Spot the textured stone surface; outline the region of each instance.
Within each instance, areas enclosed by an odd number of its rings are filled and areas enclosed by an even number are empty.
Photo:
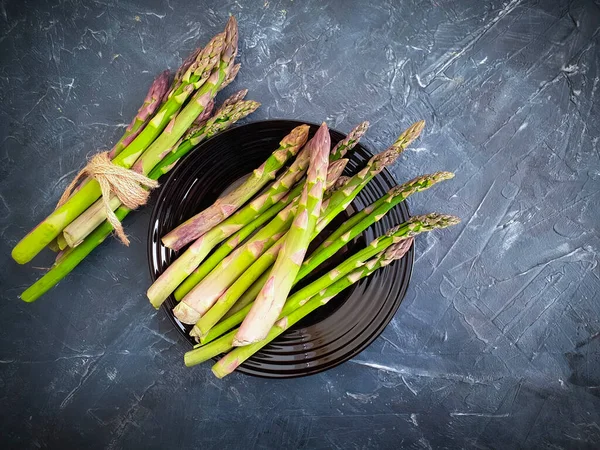
[[[195,1],[185,0],[53,2],[8,0],[0,3],[0,245],[2,298],[0,320],[0,436],[5,448],[517,448],[586,448],[600,443],[600,271],[598,266],[600,209],[599,111],[600,61],[600,6],[598,1],[469,0],[393,1]],[[407,297],[392,323],[375,343],[349,363],[314,377],[276,382],[237,375],[217,382],[206,365],[189,371],[182,366],[183,343],[164,314],[150,309],[143,293],[149,282],[144,243],[150,207],[130,216],[125,225],[133,240],[128,250],[114,240],[105,243],[56,288],[33,305],[20,302],[16,296],[42,272],[18,265],[9,258],[10,248],[49,211],[88,153],[112,145],[132,117],[153,77],[165,67],[174,68],[196,46],[222,28],[230,12],[239,19],[242,71],[227,93],[245,86],[264,105],[252,119],[291,118],[327,122],[344,131],[365,118],[373,122],[365,142],[379,152],[407,125],[423,117],[428,123],[425,135],[393,169],[398,181],[433,170],[455,170],[457,178],[410,200],[413,214],[436,210],[460,214],[464,223],[453,229],[419,238],[413,279]],[[49,266],[52,257],[44,253],[33,266]]]

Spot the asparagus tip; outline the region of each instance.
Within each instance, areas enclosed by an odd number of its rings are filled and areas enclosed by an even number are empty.
[[[280,142],[280,146],[282,147],[299,146],[297,147],[303,146],[306,141],[308,137],[309,129],[310,129],[309,125],[304,124],[294,128],[289,134],[285,136],[283,140]]]
[[[327,178],[326,183],[327,189],[328,189],[337,184],[337,181],[340,177],[349,161],[349,160],[344,158],[331,162],[328,168]]]
[[[401,134],[393,145],[392,148],[403,150],[407,147],[416,139],[417,139],[423,130],[425,125],[425,121],[421,120],[413,124]]]
[[[426,215],[416,216],[409,220],[409,225],[414,231],[415,227],[421,231],[427,231],[436,228],[444,228],[452,226],[460,223],[460,218],[452,215],[435,213],[431,213]]]
[[[414,241],[414,237],[410,237],[397,243],[393,244],[385,250],[384,260],[391,262],[395,260],[401,259],[408,251],[412,245]]]

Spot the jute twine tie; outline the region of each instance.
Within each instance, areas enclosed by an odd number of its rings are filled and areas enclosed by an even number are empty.
[[[119,220],[110,206],[111,193],[115,195],[123,205],[132,210],[146,204],[151,190],[159,186],[158,182],[147,177],[135,171],[118,166],[112,163],[108,151],[95,154],[87,164],[76,176],[65,190],[57,204],[57,208],[61,206],[69,199],[75,188],[86,176],[96,179],[100,186],[102,194],[102,199],[107,219],[114,229],[116,234],[123,244],[128,246],[130,241],[127,237]]]

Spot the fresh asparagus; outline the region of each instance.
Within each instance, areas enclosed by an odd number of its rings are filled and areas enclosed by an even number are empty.
[[[206,81],[192,97],[186,106],[173,119],[158,138],[144,152],[139,159],[135,158],[130,167],[139,172],[145,174],[149,173],[161,159],[165,152],[172,148],[185,133],[196,119],[207,107],[222,87],[224,80],[229,77],[234,66],[234,59],[237,52],[238,31],[236,22],[232,15],[228,21],[225,31],[225,42],[220,57],[219,65],[212,72]]]
[[[330,197],[323,201],[322,212],[311,239],[315,238],[332,220],[348,206],[369,181],[379,173],[387,166],[393,163],[410,143],[417,138],[423,127],[424,122],[418,122],[403,132],[392,146],[385,151],[372,157],[364,168],[357,174],[352,177],[340,188],[334,192]],[[252,268],[239,281],[238,285],[227,293],[227,301],[220,303],[207,319],[201,323],[202,329],[199,333],[206,333],[213,324],[227,312],[228,308],[235,304],[238,297],[242,295],[245,297],[243,304],[249,302],[248,294],[243,293],[249,289],[254,294],[253,301],[256,296],[256,291],[263,288],[264,283],[251,283],[261,276],[261,272],[268,269],[273,262],[269,255],[261,255],[254,263]],[[207,304],[199,316],[204,314],[216,301],[215,297],[205,297],[203,301]],[[202,295],[203,291],[198,289],[189,300]],[[242,272],[230,273],[231,279],[235,280]],[[221,290],[214,290],[214,293],[225,292],[226,286],[221,286]],[[240,270],[244,270],[249,266],[241,266]],[[200,320],[198,314],[188,318],[196,317]],[[185,307],[186,306],[181,306],[182,311]]]
[[[228,288],[224,292],[218,299],[199,319],[190,333],[190,335],[200,338],[208,333],[211,328],[216,325],[224,315],[233,305],[237,303],[238,298],[252,285],[253,281],[263,273],[269,275],[268,268],[275,262],[282,247],[283,242],[278,242],[270,248],[253,264]],[[266,283],[267,279],[260,287],[259,293],[262,288]]]
[[[382,262],[385,261],[391,262],[390,257],[395,256],[397,260],[402,257],[412,244],[412,240],[408,239],[398,244],[396,248],[391,248],[377,255],[369,261],[365,261],[352,272],[338,278],[334,281],[330,281],[325,288],[320,288],[315,294],[307,295],[302,292],[298,292],[292,295],[286,303],[285,313],[282,311],[280,318],[288,317],[296,311],[306,311],[305,306],[315,299],[319,299],[332,298],[341,292],[342,290],[383,266]],[[232,349],[234,337],[237,330],[234,330],[207,345],[201,346],[185,354],[184,359],[186,366],[190,367],[206,361]],[[236,349],[237,350],[253,348],[256,344],[253,344],[248,346]],[[293,303],[296,307],[290,311],[287,305]],[[273,329],[277,328],[276,324]],[[387,258],[383,255],[388,255]]]
[[[142,173],[146,174],[154,167],[149,164],[166,149],[172,147],[214,96],[233,65],[233,58],[237,50],[237,25],[234,18],[230,18],[224,34],[219,34],[200,52],[198,60],[202,62],[196,69],[185,78],[184,82],[163,105],[138,136],[118,155],[112,161],[116,165],[130,169],[142,153],[148,154],[147,162]],[[101,196],[100,187],[96,179],[86,183],[62,205],[53,212],[18,243],[12,251],[13,259],[22,264],[31,260],[70,223]],[[199,88],[192,101],[174,118],[194,90]],[[211,75],[205,80],[205,74]],[[213,70],[218,61],[218,68]]]
[[[217,201],[209,207],[180,225],[162,238],[163,244],[168,247],[177,250],[199,237],[229,217],[270,181],[274,179],[277,172],[286,162],[290,158],[296,155],[306,141],[309,128],[306,124],[295,128],[281,141],[278,149],[257,169],[253,171],[248,179],[239,187]],[[242,209],[233,221],[244,224],[255,217],[273,204],[273,190],[280,198],[293,185],[281,182],[274,183],[268,191],[250,203],[247,207]],[[225,229],[231,229],[227,224]]]
[[[173,310],[175,316],[184,323],[193,324],[209,309],[229,285],[234,282],[237,278],[257,258],[277,242],[291,224],[297,207],[292,204],[285,208],[270,222],[256,233],[249,241],[245,243],[220,262],[206,277],[191,290]]]
[[[298,194],[292,191],[269,209],[254,220],[235,233],[223,243],[186,278],[177,288],[174,292],[174,297],[178,302],[182,299],[199,283],[215,269],[215,267],[251,235],[257,231],[261,226],[270,221],[279,213],[293,201]]]
[[[229,103],[232,99],[238,101],[229,106],[220,108],[212,119],[202,121],[200,127],[193,127],[193,133],[188,133],[173,151],[163,153],[163,158],[158,162],[153,170],[160,170],[162,175],[171,169],[179,159],[181,154],[186,154],[193,148],[204,140],[221,131],[223,127],[227,128],[241,118],[256,110],[261,105],[253,101],[242,102],[238,100],[244,91],[240,91],[225,101]],[[62,234],[69,246],[75,247],[101,223],[106,219],[106,211],[104,202],[100,199],[86,210],[76,219],[64,229]],[[112,195],[109,202],[113,211],[122,204],[118,196]],[[222,127],[219,121],[223,122]]]
[[[292,225],[286,236],[270,275],[248,315],[236,335],[234,345],[238,346],[247,345],[264,338],[276,320],[291,289],[293,282],[302,263],[313,233],[320,215],[321,206],[325,185],[329,160],[330,138],[327,126],[324,122],[311,141],[311,159],[306,182],[298,204],[298,208]]]
[[[285,198],[280,200],[254,220],[235,233],[224,243],[207,259],[203,261],[198,268],[181,283],[174,293],[176,300],[180,300],[186,295],[216,267],[218,263],[226,257],[242,242],[260,227],[287,206],[299,196],[303,187],[303,183],[298,183],[286,196]],[[336,185],[348,161],[347,159],[338,159],[329,165],[327,177],[327,186],[330,187]]]
[[[31,302],[37,299],[60,281],[70,272],[114,230],[109,222],[105,221],[99,226],[76,248],[69,248],[58,257],[55,266],[40,279],[26,290],[21,296],[24,301]],[[249,115],[258,105],[254,102],[248,102],[244,101],[237,104],[238,109],[234,108],[223,108],[216,114],[220,119],[206,125],[205,136],[209,137],[229,127],[237,120],[245,116],[237,114],[242,111]],[[159,165],[147,175],[151,179],[156,180],[165,172],[165,168]],[[115,212],[119,220],[123,220],[131,210],[121,205]],[[185,148],[181,146],[176,153],[180,159],[193,147],[187,147],[187,151],[178,151]]]
[[[424,232],[443,228],[457,224],[460,220],[453,216],[432,213],[431,214],[413,217],[406,222],[389,230],[386,234],[375,239],[366,247],[350,257],[328,273],[298,292],[304,295],[312,295],[327,286],[327,282],[333,282],[363,264],[367,260],[373,257],[378,253],[383,251],[392,245]],[[201,340],[203,344],[210,342],[235,326],[240,324],[251,309],[251,302],[204,333],[199,328],[194,330],[194,335],[201,335]],[[286,305],[283,312],[288,312],[290,307]],[[300,296],[295,298],[302,299],[306,297]],[[299,281],[298,277],[295,282]]]
[[[332,256],[340,249],[365,230],[386,215],[390,210],[413,194],[428,189],[441,181],[453,178],[454,174],[450,172],[438,172],[433,174],[420,176],[392,189],[385,195],[347,220],[329,236],[325,240],[304,262],[299,272],[298,281],[310,273],[326,260]]]
[[[397,139],[387,150],[372,157],[364,168],[357,174],[350,179],[347,184],[344,192],[339,192],[328,200],[328,202],[336,202],[336,195],[340,197],[344,195],[348,196],[348,192],[352,190],[361,189],[375,176],[384,168],[394,162],[400,155],[420,134],[424,127],[425,121],[419,121],[411,126],[400,135]],[[347,204],[344,208],[348,206],[356,195],[346,199]],[[323,224],[328,223],[323,215],[320,220]],[[321,226],[320,230],[324,229]]]

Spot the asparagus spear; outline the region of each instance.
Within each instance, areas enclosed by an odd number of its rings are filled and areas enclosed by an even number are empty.
[[[393,163],[404,150],[421,132],[424,122],[418,122],[403,132],[392,146],[385,151],[372,157],[364,168],[359,173],[352,177],[339,189],[333,193],[330,197],[323,201],[321,218],[319,218],[311,240],[315,238],[337,215],[346,208],[370,180],[379,173],[387,166]],[[226,313],[229,307],[236,303],[237,298],[245,292],[263,271],[267,270],[274,261],[270,260],[269,255],[261,255],[252,268],[239,282],[237,286],[228,292],[227,301],[215,306],[217,307],[206,320],[201,323],[202,329],[199,333],[206,333],[211,326]],[[205,306],[199,314],[189,314],[188,319],[196,318],[197,321],[215,302],[217,298],[205,296],[203,300]],[[200,302],[196,297],[203,295],[203,291],[199,289],[187,300],[191,302]],[[259,285],[262,290],[264,283],[253,285],[255,289],[250,288],[254,295]],[[229,273],[232,280],[236,279],[242,272]],[[215,289],[212,293],[225,292],[226,286],[220,286],[220,290]],[[242,271],[249,266],[238,267]],[[245,302],[248,302],[248,295],[245,295]],[[187,306],[180,306],[183,311]]]
[[[420,176],[401,185],[393,188],[385,195],[350,218],[329,236],[304,262],[299,274],[297,281],[303,278],[370,226],[386,215],[390,210],[413,194],[427,189],[441,181],[453,178],[454,174],[450,172],[438,172],[433,174]]]
[[[229,77],[234,66],[234,59],[237,52],[237,24],[231,16],[225,31],[225,42],[218,67],[214,69],[206,81],[181,111],[169,124],[162,133],[143,154],[138,161],[136,156],[133,168],[141,173],[148,174],[163,156],[165,151],[172,148],[185,133],[194,121],[207,107],[221,88],[224,81]]]
[[[162,175],[171,169],[179,159],[181,154],[186,154],[199,143],[226,128],[241,118],[256,110],[260,104],[253,101],[242,102],[238,102],[219,110],[213,118],[201,121],[202,125],[193,128],[194,133],[188,133],[173,151],[163,153],[163,158],[158,162],[153,170],[160,170]],[[70,247],[75,247],[101,223],[106,219],[106,210],[103,202],[100,198],[62,231],[62,235]],[[113,194],[109,202],[113,211],[122,204],[118,197]],[[240,97],[240,92],[231,97],[236,100]]]
[[[163,105],[166,98],[169,93],[169,71],[165,70],[156,78],[152,84],[142,105],[139,109],[137,114],[127,128],[124,134],[111,150],[108,158],[113,159],[135,139],[143,130],[159,107]],[[80,183],[72,192],[71,196],[81,188],[85,184],[89,181],[89,177]]]
[[[254,220],[235,233],[224,243],[190,275],[181,283],[174,293],[176,300],[180,300],[186,295],[216,267],[218,263],[226,257],[242,242],[266,222],[271,219],[300,195],[303,187],[303,183],[298,183],[286,197],[276,203]],[[328,187],[336,184],[348,161],[347,159],[339,159],[330,164],[327,176],[327,185]]]
[[[233,58],[237,49],[237,25],[231,17],[224,34],[217,35],[200,54],[201,64],[185,81],[161,108],[133,142],[112,160],[114,164],[127,168],[131,167],[142,153],[148,154],[147,163],[143,168],[143,174],[149,173],[160,154],[166,149],[172,147],[214,96],[233,65]],[[12,252],[13,259],[22,264],[28,262],[49,243],[70,223],[101,196],[100,186],[95,179],[85,184],[61,206],[54,211],[16,245]],[[173,117],[192,93],[198,86],[199,89],[192,99],[174,120]],[[218,60],[218,69],[212,70]],[[210,73],[209,78],[204,81],[206,73]]]
[[[277,242],[290,226],[297,208],[295,204],[290,204],[276,215],[266,226],[259,230],[246,242],[225,258],[198,284],[184,297],[174,310],[175,316],[184,323],[194,324],[201,315],[205,313],[228,286],[257,258]]]
[[[250,344],[264,338],[276,320],[290,291],[296,275],[302,263],[316,225],[319,218],[327,173],[330,139],[327,125],[323,123],[312,140],[311,159],[305,186],[300,198],[297,212],[291,227],[285,238],[280,252],[275,262],[270,276],[237,334],[234,341],[234,345],[238,346]]]
[[[423,232],[444,228],[458,223],[459,219],[453,216],[443,215],[434,213],[431,214],[413,217],[406,222],[389,230],[386,234],[375,239],[366,247],[347,259],[331,271],[298,292],[298,298],[294,295],[293,299],[304,299],[306,295],[313,295],[329,283],[337,280],[363,264],[367,260],[386,249],[391,245],[415,236]],[[210,342],[235,326],[241,323],[251,308],[251,303],[245,306],[204,333],[199,329],[194,330],[194,335],[201,335],[202,344]],[[292,302],[284,307],[284,313],[288,312],[296,303]],[[299,281],[298,277],[295,282]]]
[[[255,279],[264,273],[269,276],[268,268],[275,262],[282,247],[283,242],[278,242],[270,248],[236,280],[200,318],[195,325],[189,335],[199,338],[206,334],[224,315],[237,301],[244,291],[250,287]],[[259,294],[262,288],[268,280],[260,286]]]
[[[217,300],[211,299],[209,303],[204,291],[200,288],[191,295],[204,295],[203,302],[202,314],[197,322],[191,335],[200,337],[208,332],[233,306],[238,304],[238,299],[251,287],[255,286],[254,281],[264,273],[265,277],[269,275],[267,271],[275,262],[287,235],[282,237],[269,249],[248,266],[247,265],[239,266],[239,271],[235,272],[232,278],[238,278],[220,296]],[[335,205],[337,213],[341,212],[345,207],[346,202],[340,200],[329,204],[329,208],[325,209],[324,213],[327,217],[334,218],[337,214],[331,213]],[[262,283],[256,285],[257,290],[254,295],[244,303],[248,304],[255,299],[268,279],[264,278]],[[330,179],[331,169],[328,173],[328,184],[333,186],[337,183]],[[320,233],[315,228],[309,240],[313,239]],[[336,191],[326,193],[326,196],[334,195]],[[340,161],[331,162],[330,168]],[[326,226],[321,223],[321,227]]]
[[[286,162],[290,158],[296,155],[307,139],[309,127],[305,125],[296,128],[281,141],[279,147],[258,169],[254,170],[248,179],[239,187],[225,196],[219,199],[209,207],[180,225],[162,238],[164,245],[175,250],[180,249],[188,243],[202,235],[229,217],[271,180],[275,178],[276,173]],[[291,186],[284,183],[274,183],[266,193],[260,196],[240,212],[240,220],[251,220],[259,213],[266,210],[274,202],[272,190],[277,190],[280,198]]]
[[[55,266],[40,279],[26,290],[21,296],[24,301],[31,302],[37,299],[60,281],[72,270],[95,248],[113,231],[111,224],[105,221],[92,232],[80,245],[75,248],[70,248],[58,257]],[[233,114],[229,117],[230,121],[226,121],[229,109],[225,108],[218,115],[221,119],[216,121],[207,127],[205,135],[210,138],[214,133],[224,130],[234,123],[233,121],[241,118],[234,109]],[[131,210],[121,205],[115,212],[119,220],[123,220]],[[156,180],[163,174],[166,168],[158,166],[147,177]],[[241,102],[237,104],[241,111],[245,111],[248,114],[256,108],[247,108],[248,104],[253,102]],[[187,153],[179,149],[185,150],[181,145],[177,152],[179,159]],[[192,150],[189,146],[186,151]]]
[[[202,52],[203,48],[197,48],[185,59],[177,70],[174,77],[172,90],[167,94],[168,98],[172,97],[178,90],[183,84],[182,80],[184,75],[188,70],[192,64],[196,61]]]
[[[288,302],[292,302],[297,306],[293,309],[281,314],[280,321],[298,311],[295,315],[304,317],[303,312],[307,311],[306,305],[318,303],[315,299],[322,300],[326,298],[332,298],[338,294],[347,287],[372,273],[386,263],[390,263],[394,256],[396,260],[402,257],[412,244],[413,240],[409,239],[388,250],[377,255],[370,260],[364,262],[352,272],[340,277],[312,295],[307,296],[300,292],[292,295],[286,304],[286,311]],[[184,360],[186,366],[190,367],[208,360],[232,349],[236,329],[215,341],[185,353]],[[236,349],[239,355],[240,350],[253,349],[258,344],[252,344],[248,346]],[[267,338],[271,337],[272,331],[278,327],[275,325],[271,330]]]
[[[58,235],[56,239],[60,242],[65,242],[65,246],[67,245],[73,247],[79,245],[83,239],[101,223],[106,219],[106,206],[102,199],[99,199],[68,225],[63,231],[63,233]],[[204,111],[198,116],[194,123],[199,126],[204,125],[211,114],[215,102],[211,100]],[[122,204],[116,195],[112,195],[109,201],[110,206],[113,211]],[[117,144],[110,153],[111,158],[122,151],[123,147]],[[150,117],[146,115],[150,114],[147,110],[142,116],[139,112],[132,125],[145,115],[149,121]],[[91,179],[87,178],[73,192],[71,196]],[[133,135],[124,143],[127,145],[136,137]],[[134,170],[138,170],[134,164]],[[179,143],[174,146],[179,147]],[[136,135],[139,134],[140,128]],[[163,154],[169,153],[165,151]]]
[[[186,278],[177,288],[174,292],[175,299],[179,301],[185,297],[194,287],[208,276],[223,259],[224,259],[251,235],[264,224],[272,219],[292,202],[298,194],[292,191],[261,215],[251,222],[235,233],[223,243]]]

